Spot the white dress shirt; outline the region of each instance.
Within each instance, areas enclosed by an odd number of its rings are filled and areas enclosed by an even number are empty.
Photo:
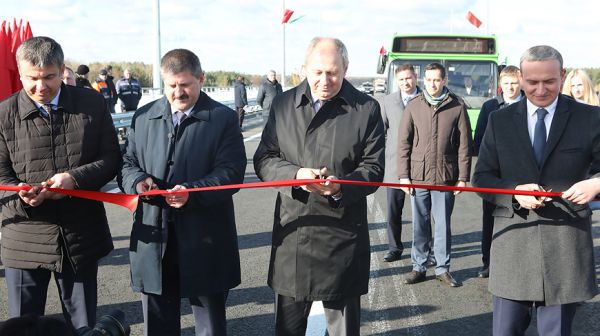
[[[530,140],[533,146],[533,141],[535,129],[535,125],[538,119],[536,111],[541,107],[535,105],[527,98],[527,119],[528,129]],[[548,106],[543,108],[547,110],[548,114],[545,116],[544,121],[546,128],[546,140],[550,131],[553,118],[557,105],[558,97]]]

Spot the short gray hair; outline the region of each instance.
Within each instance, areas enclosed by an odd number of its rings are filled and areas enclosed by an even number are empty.
[[[42,36],[36,36],[38,37],[33,37],[21,43],[17,50],[16,55],[17,64],[19,67],[22,62],[27,62],[36,67],[43,68],[50,65],[54,65],[60,68],[64,63],[64,55],[61,46],[54,40],[48,37]]]
[[[182,72],[187,71],[191,72],[193,76],[198,77],[203,73],[199,59],[194,53],[189,50],[185,49],[173,49],[164,55],[161,60],[161,72],[164,74],[177,74]]]
[[[520,59],[520,66],[522,69],[522,63],[525,61],[531,62],[538,61],[557,60],[559,63],[561,71],[563,68],[563,60],[562,56],[559,51],[550,46],[546,45],[539,45],[530,48],[525,51],[522,55]]]
[[[349,63],[348,52],[343,42],[337,38],[319,37],[315,37],[310,42],[305,55],[305,64],[307,63],[307,59],[312,53],[317,45],[322,41],[329,40],[333,41],[336,47],[336,51],[340,56],[342,60],[343,66],[345,68],[347,68]]]

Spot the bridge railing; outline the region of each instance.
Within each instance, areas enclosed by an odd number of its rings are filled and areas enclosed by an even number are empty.
[[[127,128],[131,126],[131,122],[135,111],[129,111],[121,113],[112,114],[113,123],[116,129]],[[245,119],[251,119],[259,115],[262,110],[261,106],[256,104],[256,99],[249,99],[248,102],[249,105],[245,108],[246,113],[245,115]],[[228,101],[221,101],[221,103],[235,110],[235,104],[233,100]]]

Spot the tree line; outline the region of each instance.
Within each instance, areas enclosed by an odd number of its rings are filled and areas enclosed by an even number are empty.
[[[86,64],[90,70],[87,78],[92,82],[97,78],[100,71],[110,65],[112,66],[112,72],[115,80],[121,78],[125,69],[128,68],[132,71],[133,75],[140,83],[142,87],[159,87],[153,83],[152,65],[139,62],[109,62],[105,63],[97,62]],[[264,78],[264,75],[249,74],[232,71],[220,71],[205,71],[205,81],[204,86],[225,87],[233,86],[238,76],[244,77],[246,85],[258,86]],[[65,64],[75,71],[81,63],[66,59]]]

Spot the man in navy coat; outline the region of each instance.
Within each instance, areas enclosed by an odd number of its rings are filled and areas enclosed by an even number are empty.
[[[236,112],[213,100],[201,91],[204,77],[198,57],[189,50],[176,49],[167,53],[161,60],[161,71],[165,85],[165,96],[137,110],[130,128],[120,184],[125,192],[138,194],[153,189],[166,189],[181,192],[144,199],[136,210],[130,245],[131,272],[133,289],[142,293],[145,335],[180,335],[180,298],[188,298],[192,307],[198,335],[226,335],[225,303],[229,289],[240,284],[240,264],[232,196],[237,190],[228,190],[188,193],[180,191],[190,188],[242,183],[247,160]]]

